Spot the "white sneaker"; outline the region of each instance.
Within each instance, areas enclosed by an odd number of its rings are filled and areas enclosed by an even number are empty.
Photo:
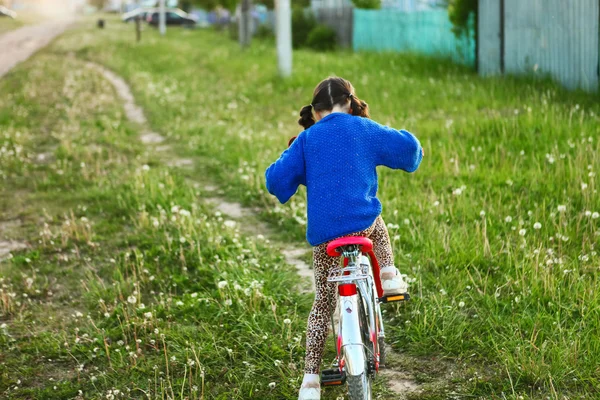
[[[384,295],[402,294],[408,292],[408,284],[404,281],[397,268],[393,266],[382,267],[380,272],[380,276],[384,293]]]
[[[301,387],[299,394],[298,400],[319,400],[321,399],[320,394],[320,386],[319,388],[309,387]]]
[[[321,389],[320,384],[320,374],[304,374],[303,381],[299,393],[298,400],[320,400],[320,393]]]

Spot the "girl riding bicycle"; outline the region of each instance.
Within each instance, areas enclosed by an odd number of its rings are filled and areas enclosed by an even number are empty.
[[[300,184],[307,187],[307,240],[314,248],[313,257],[316,291],[315,300],[308,320],[304,379],[300,389],[299,400],[320,400],[319,370],[328,331],[328,320],[336,305],[336,284],[326,281],[330,270],[339,264],[339,260],[326,254],[327,244],[335,239],[346,236],[364,236],[372,240],[374,253],[380,264],[382,285],[386,295],[407,292],[407,287],[395,266],[389,235],[381,215],[382,207],[376,196],[378,185],[376,167],[380,165],[412,172],[418,168],[423,156],[423,151],[418,140],[408,132],[383,126],[371,120],[367,104],[356,97],[353,86],[345,79],[334,77],[324,80],[315,88],[311,104],[301,108],[299,124],[306,129],[290,142],[290,146],[266,171],[266,185],[269,192],[277,197],[281,203],[287,202],[296,192]]]

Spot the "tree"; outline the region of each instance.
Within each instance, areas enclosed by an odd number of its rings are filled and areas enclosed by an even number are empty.
[[[453,25],[453,32],[457,37],[469,34],[469,20],[471,13],[476,17],[478,10],[478,0],[448,0],[448,10],[449,18]]]

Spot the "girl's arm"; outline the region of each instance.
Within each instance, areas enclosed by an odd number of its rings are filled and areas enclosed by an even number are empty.
[[[409,132],[405,130],[398,130],[381,125],[371,120],[366,120],[371,124],[370,131],[373,132],[371,139],[375,147],[375,155],[377,165],[383,165],[393,169],[401,169],[408,172],[414,172],[420,164],[423,157],[423,150],[417,138]]]
[[[282,204],[287,202],[296,192],[300,184],[306,185],[304,151],[304,135],[301,134],[293,141],[288,149],[283,152],[279,159],[269,166],[265,173],[267,190],[279,200]]]

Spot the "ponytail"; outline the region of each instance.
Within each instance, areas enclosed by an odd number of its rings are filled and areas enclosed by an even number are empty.
[[[370,118],[370,112],[369,114],[368,104],[362,100],[358,99],[357,97],[352,94],[349,95],[350,99],[350,106],[352,115],[366,118]]]
[[[305,106],[301,109],[300,114],[300,119],[298,120],[298,124],[302,126],[306,129],[310,128],[311,126],[315,124],[315,120],[312,113],[312,108],[313,108],[312,104]]]

